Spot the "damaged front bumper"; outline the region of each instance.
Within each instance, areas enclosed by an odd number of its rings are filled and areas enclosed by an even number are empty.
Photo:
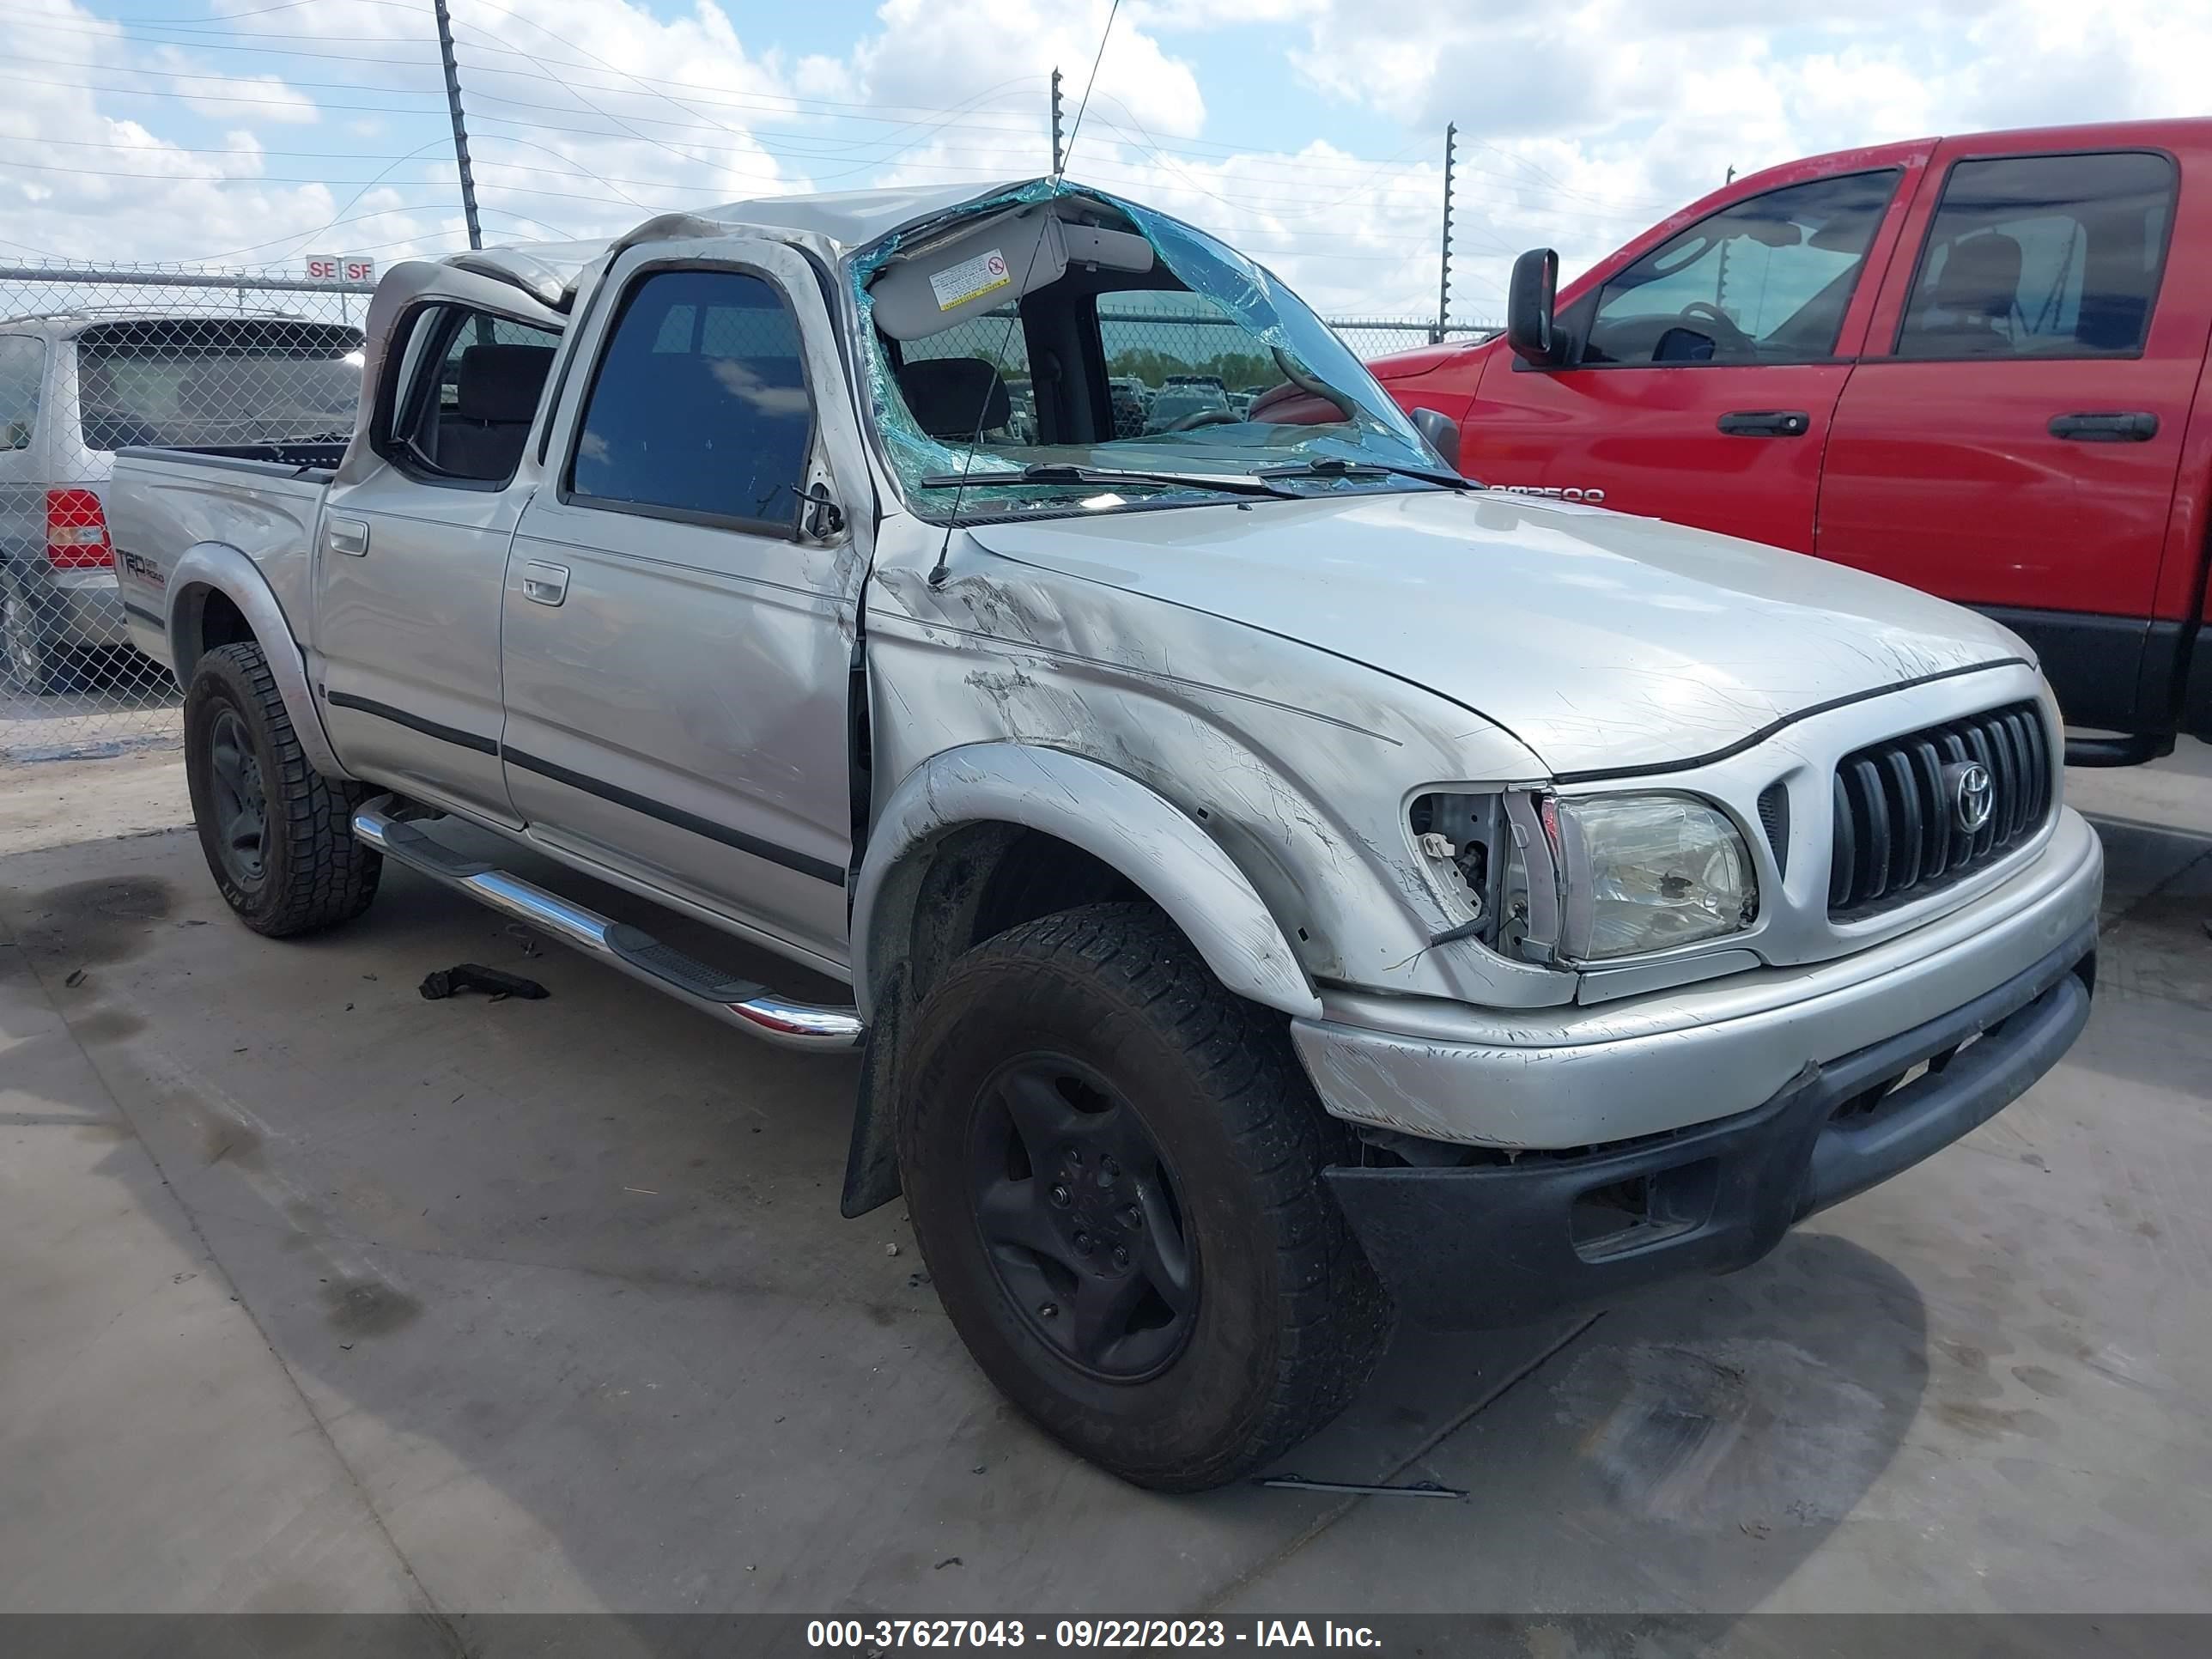
[[[1741,1269],[1769,1252],[1793,1223],[1900,1172],[1987,1121],[2054,1066],[2087,1022],[2094,985],[2096,932],[2093,920],[2024,971],[1965,1005],[1863,1049],[1804,1070],[1770,1102],[1731,1119],[1614,1146],[1443,1167],[1335,1168],[1325,1175],[1369,1259],[1408,1317],[1437,1328],[1464,1329],[1512,1325],[1613,1299],[1664,1279]]]
[[[1486,1010],[1433,1000],[1331,992],[1321,1018],[1292,1020],[1295,1046],[1323,1103],[1337,1117],[1420,1139],[1518,1152],[1600,1146],[1729,1118],[1770,1102],[1809,1063],[1832,1063],[2002,985],[2096,921],[2102,888],[2103,857],[2096,835],[2075,811],[2063,808],[2039,856],[2011,878],[1942,918],[1845,957],[1802,967],[1756,969],[1632,1000],[1555,1009]]]

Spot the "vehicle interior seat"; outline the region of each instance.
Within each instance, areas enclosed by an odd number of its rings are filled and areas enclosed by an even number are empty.
[[[554,355],[554,347],[515,343],[482,343],[465,347],[457,369],[455,404],[441,412],[438,436],[438,465],[459,477],[482,480],[504,480],[511,476],[519,462]]]
[[[1923,323],[1917,331],[1923,349],[1932,343],[1960,355],[2002,354],[2014,349],[2008,323],[2016,303],[2024,261],[2022,247],[2014,237],[1997,231],[1980,231],[1953,243],[1936,281],[1928,308],[1944,316],[1942,323]]]
[[[979,431],[988,432],[1006,426],[1012,417],[1010,393],[997,368],[981,359],[963,357],[909,361],[899,366],[896,374],[900,392],[917,423],[929,437],[947,441],[970,441]]]

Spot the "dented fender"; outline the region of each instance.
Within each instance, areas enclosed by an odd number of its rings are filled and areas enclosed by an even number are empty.
[[[869,1018],[880,951],[896,949],[882,909],[885,884],[895,870],[953,829],[994,821],[1036,830],[1079,847],[1126,877],[1174,921],[1227,989],[1297,1017],[1317,1018],[1322,1006],[1281,927],[1244,873],[1197,822],[1140,782],[1092,759],[1033,744],[1006,740],[968,744],[939,753],[915,768],[896,787],[878,817],[857,883],[853,918],[854,979],[863,1018]]]

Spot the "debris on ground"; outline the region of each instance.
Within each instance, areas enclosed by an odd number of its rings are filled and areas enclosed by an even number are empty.
[[[958,1566],[964,1565],[963,1559],[957,1555],[945,1559],[936,1564],[933,1571],[941,1571],[949,1566]]]
[[[64,983],[66,988],[74,988],[82,985],[87,978],[87,970],[81,967],[71,971],[64,977]]]
[[[896,1257],[900,1253],[900,1247],[895,1243],[886,1243],[884,1253],[889,1257]]]
[[[487,992],[495,1003],[513,996],[532,1000],[546,999],[550,994],[537,981],[475,963],[460,963],[448,969],[434,971],[424,978],[418,988],[421,997],[428,1000],[445,1000],[465,990]]]
[[[1430,1480],[1403,1485],[1388,1485],[1308,1480],[1293,1473],[1258,1478],[1254,1484],[1265,1487],[1328,1493],[1412,1497],[1465,1500],[1468,1495],[1466,1490],[1449,1488]]]

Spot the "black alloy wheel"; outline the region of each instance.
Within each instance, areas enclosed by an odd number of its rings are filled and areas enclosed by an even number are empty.
[[[1178,1186],[1160,1150],[1136,1113],[1103,1077],[1070,1055],[1045,1052],[1018,1055],[986,1079],[974,1115],[970,1164],[974,1212],[992,1268],[1010,1299],[1043,1341],[1089,1375],[1110,1382],[1137,1382],[1158,1374],[1179,1355],[1196,1322],[1200,1289],[1198,1266]]]

